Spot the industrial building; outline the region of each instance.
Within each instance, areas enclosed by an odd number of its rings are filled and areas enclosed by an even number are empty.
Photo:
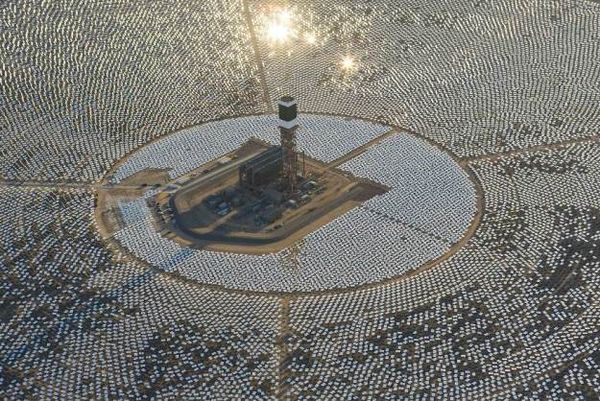
[[[276,180],[280,177],[283,163],[282,154],[282,150],[280,146],[274,146],[246,162],[240,166],[238,171],[239,177],[239,182],[241,186],[250,189],[265,185]]]

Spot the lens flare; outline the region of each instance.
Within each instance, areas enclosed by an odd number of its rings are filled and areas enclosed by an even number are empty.
[[[317,43],[317,38],[315,34],[311,32],[307,32],[309,33],[305,33],[304,38],[307,44],[313,45]]]
[[[352,56],[346,56],[342,59],[341,63],[341,67],[343,70],[348,72],[354,70],[356,67],[356,63]]]
[[[273,22],[268,26],[267,31],[267,35],[270,41],[276,43],[282,43],[287,42],[291,35],[291,31],[289,26],[282,24],[278,22]]]
[[[287,9],[283,9],[273,14],[266,26],[266,35],[268,40],[273,44],[281,44],[289,41],[294,35],[292,27],[292,21],[293,17],[291,11]]]

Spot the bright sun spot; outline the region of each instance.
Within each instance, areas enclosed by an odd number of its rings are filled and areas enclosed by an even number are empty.
[[[283,9],[273,15],[271,22],[267,26],[266,32],[268,38],[270,42],[275,43],[283,43],[288,41],[293,35],[291,25],[292,15],[290,11],[286,9]]]
[[[316,44],[317,40],[317,38],[315,34],[313,33],[306,33],[305,36],[305,41],[309,44],[314,45],[312,44]]]
[[[343,58],[341,64],[342,69],[346,71],[350,71],[354,69],[356,65],[354,60],[351,56],[347,56]]]
[[[290,35],[290,31],[289,26],[284,25],[278,22],[274,22],[269,25],[268,30],[268,36],[270,41],[277,43],[281,43],[285,42],[289,39]]]

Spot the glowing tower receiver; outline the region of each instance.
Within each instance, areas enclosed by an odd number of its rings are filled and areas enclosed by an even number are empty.
[[[295,191],[298,179],[298,157],[296,147],[296,131],[298,127],[297,118],[297,102],[290,96],[283,96],[278,103],[279,125],[280,132],[282,153],[282,183],[285,190],[289,193]]]

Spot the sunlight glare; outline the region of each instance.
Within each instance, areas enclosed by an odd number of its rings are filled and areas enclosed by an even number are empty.
[[[315,34],[310,32],[305,34],[305,40],[307,44],[313,45],[317,43],[317,38]]]
[[[279,22],[274,22],[269,25],[268,30],[268,36],[270,41],[276,43],[281,43],[285,42],[289,39],[290,35],[290,30],[289,26],[282,24]]]
[[[267,26],[266,31],[267,37],[270,42],[275,44],[279,44],[287,42],[291,39],[293,35],[292,26],[292,13],[286,9],[282,9],[272,15],[271,20]]]
[[[350,56],[345,56],[342,61],[341,64],[342,69],[346,71],[352,71],[356,66],[354,59]]]

